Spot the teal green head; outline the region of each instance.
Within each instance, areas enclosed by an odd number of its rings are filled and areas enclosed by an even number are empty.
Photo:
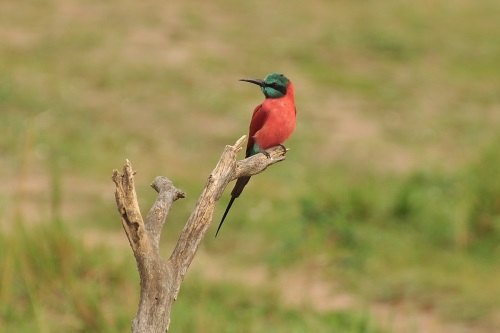
[[[273,73],[266,76],[263,80],[257,79],[243,79],[239,80],[252,83],[259,85],[266,98],[279,98],[285,96],[287,92],[287,88],[289,83],[289,79],[282,74]]]

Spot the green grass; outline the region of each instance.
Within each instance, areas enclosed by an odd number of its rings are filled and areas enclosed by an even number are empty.
[[[172,317],[179,319],[172,322],[171,331],[213,332],[238,332],[243,329],[248,332],[303,332],[313,330],[319,332],[331,332],[332,330],[344,332],[383,332],[376,328],[366,313],[346,312],[341,311],[319,314],[310,309],[292,309],[285,307],[278,301],[279,297],[272,291],[267,290],[259,291],[247,289],[239,284],[226,283],[222,284],[208,284],[202,279],[196,279],[186,283],[181,292],[183,298],[188,301],[180,301],[174,305]]]
[[[129,158],[138,171],[137,184],[143,214],[149,209],[156,193],[148,187],[154,176],[167,175],[188,197],[177,202],[169,217],[162,250],[167,255],[224,147],[246,133],[252,108],[263,98],[258,90],[236,81],[244,77],[262,77],[272,71],[285,72],[295,83],[299,122],[296,132],[286,145],[291,148],[286,161],[253,178],[241,199],[236,202],[219,238],[207,237],[202,249],[232,268],[244,264],[262,266],[277,276],[290,268],[306,270],[312,265],[320,268],[326,280],[375,307],[379,304],[408,304],[443,321],[486,332],[497,326],[500,291],[495,277],[499,275],[500,207],[499,156],[500,53],[498,1],[480,1],[403,3],[398,1],[325,1],[274,3],[262,1],[239,3],[231,1],[171,3],[156,1],[145,4],[131,1],[74,3],[57,0],[0,3],[0,130],[0,201],[1,329],[21,331],[127,331],[135,311],[136,299],[124,298],[124,290],[138,297],[137,276],[130,251],[110,240],[122,232],[114,202],[111,172]],[[233,331],[326,331],[332,326],[343,332],[378,332],[378,324],[371,311],[357,308],[320,313],[313,308],[292,308],[278,299],[280,286],[240,286],[238,281],[205,282],[202,271],[199,276],[187,276],[172,318],[172,331],[228,330]],[[83,242],[95,234],[103,236],[98,249]]]
[[[138,281],[132,260],[125,262],[122,255],[118,261],[109,247],[101,246],[89,249],[60,222],[29,227],[19,220],[15,232],[0,235],[0,268],[2,273],[0,288],[0,325],[5,331],[28,332],[65,332],[69,331],[96,332],[122,332],[129,329],[138,299]],[[208,283],[202,278],[197,277],[186,280],[181,292],[181,298],[174,304],[172,331],[204,332],[237,332],[244,328],[248,332],[301,332],[313,329],[319,332],[328,332],[332,329],[348,332],[383,332],[372,325],[368,314],[361,312],[341,312],[318,314],[309,309],[296,309],[284,307],[272,290],[250,288],[229,282],[225,283]]]
[[[3,250],[0,256],[2,279],[0,294],[2,300],[0,325],[7,331],[26,332],[59,332],[72,331],[119,332],[129,328],[131,311],[136,299],[125,293],[130,292],[134,295],[134,283],[138,282],[134,274],[133,266],[127,267],[122,257],[118,262],[112,255],[102,256],[105,251],[102,247],[89,250],[84,247],[82,241],[71,234],[61,222],[28,227],[21,221],[16,221],[15,231],[8,233],[2,233],[0,243]],[[117,301],[124,306],[119,311],[115,311]]]
[[[500,205],[500,186],[495,175],[500,166],[500,154],[493,146],[476,162],[454,173],[434,171],[416,171],[404,177],[400,176],[375,174],[360,175],[344,169],[332,176],[333,189],[322,181],[311,188],[314,193],[297,198],[300,209],[288,220],[286,229],[275,225],[267,230],[269,239],[281,237],[281,241],[275,252],[267,257],[272,265],[285,265],[299,261],[310,262],[328,253],[327,276],[343,275],[352,287],[375,300],[387,302],[412,302],[423,309],[430,308],[450,319],[477,322],[494,315],[498,305],[500,290],[495,281],[498,274]],[[342,179],[350,175],[354,178]]]

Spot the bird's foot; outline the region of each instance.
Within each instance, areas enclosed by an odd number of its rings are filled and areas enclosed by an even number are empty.
[[[267,157],[265,158],[269,158],[267,159],[271,158],[270,154],[265,150],[260,151]]]
[[[282,149],[284,154],[286,154],[286,153],[288,150],[284,145],[280,144],[279,145]]]

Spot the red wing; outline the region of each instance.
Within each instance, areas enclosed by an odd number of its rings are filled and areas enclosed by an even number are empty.
[[[248,153],[253,146],[254,142],[254,138],[253,137],[256,133],[258,131],[262,128],[266,121],[268,116],[268,112],[262,107],[262,104],[259,104],[254,110],[251,121],[250,125],[248,142],[247,147],[247,156],[248,158]]]

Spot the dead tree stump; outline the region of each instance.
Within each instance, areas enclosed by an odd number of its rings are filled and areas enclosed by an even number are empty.
[[[158,196],[155,202],[144,221],[140,212],[134,184],[134,173],[131,163],[127,160],[122,173],[117,170],[113,171],[112,179],[116,186],[115,194],[116,202],[123,226],[136,260],[140,278],[140,298],[137,312],[132,324],[132,333],[154,333],[168,331],[170,320],[171,307],[176,299],[182,282],[192,260],[211,223],[215,208],[229,182],[243,176],[253,176],[265,170],[268,166],[284,160],[286,152],[281,146],[273,147],[268,150],[269,158],[261,153],[237,162],[237,153],[241,150],[246,136],[242,136],[233,146],[226,146],[218,163],[210,175],[196,205],[189,218],[169,259],[165,260],[160,257],[159,250],[160,236],[166,218],[175,200],[186,197],[184,193],[175,187],[170,180],[162,176],[156,178],[151,185],[158,192]]]

